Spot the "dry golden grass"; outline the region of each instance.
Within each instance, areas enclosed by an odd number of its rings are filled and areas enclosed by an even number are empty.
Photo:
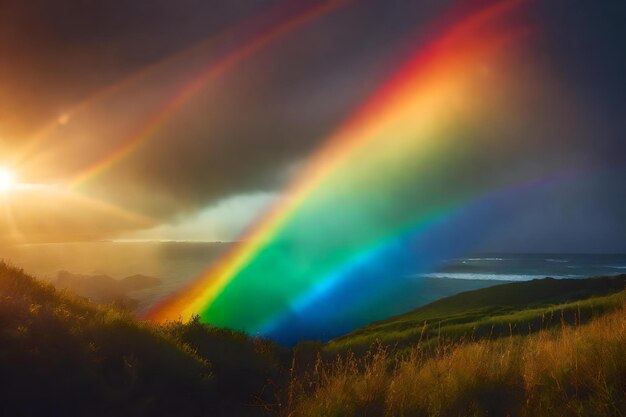
[[[397,357],[380,347],[360,359],[350,355],[330,363],[319,362],[313,372],[292,377],[291,399],[281,413],[286,416],[524,416],[532,417],[583,416],[626,416],[626,307],[584,325],[567,326],[526,336],[514,336],[491,340],[439,345],[434,352],[423,349],[420,342],[407,354]]]

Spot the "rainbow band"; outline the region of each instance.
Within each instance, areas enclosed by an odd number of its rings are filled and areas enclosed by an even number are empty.
[[[425,223],[500,184],[474,184],[462,181],[444,192],[429,177],[445,179],[448,167],[439,163],[445,155],[451,166],[462,165],[465,155],[475,157],[476,150],[458,125],[459,120],[470,119],[481,107],[470,98],[481,95],[480,64],[500,59],[499,51],[527,33],[526,29],[507,28],[505,19],[521,4],[518,0],[500,2],[470,15],[453,26],[441,37],[415,56],[370,100],[327,141],[327,145],[314,156],[301,176],[287,189],[281,202],[247,234],[240,244],[194,283],[152,310],[147,316],[158,322],[188,318],[197,313],[207,322],[256,332],[265,328],[285,311],[295,309],[331,289],[333,282],[343,279],[342,266],[368,258],[367,251],[413,225]],[[413,209],[399,203],[407,200],[408,196],[417,203]],[[418,186],[423,192],[414,192]]]

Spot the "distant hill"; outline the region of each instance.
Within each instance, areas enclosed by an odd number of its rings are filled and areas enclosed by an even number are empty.
[[[325,348],[329,353],[351,349],[357,351],[367,350],[377,341],[394,346],[404,346],[439,338],[456,339],[464,338],[496,337],[509,334],[528,333],[559,324],[563,319],[569,323],[587,321],[594,316],[617,308],[625,297],[622,292],[626,287],[626,275],[583,279],[557,279],[549,278],[505,284],[465,292],[439,300],[410,312],[368,325],[330,341]]]
[[[160,279],[139,274],[123,278],[118,280],[107,275],[88,275],[74,274],[67,271],[59,271],[56,278],[51,282],[56,288],[68,290],[75,294],[101,304],[114,304],[130,310],[134,309],[137,303],[129,294],[134,291],[151,288],[158,286],[162,283]]]
[[[155,287],[161,285],[162,281],[161,279],[144,275],[138,274],[134,274],[136,275],[129,276],[119,280],[121,286],[125,291],[129,292],[141,290]]]

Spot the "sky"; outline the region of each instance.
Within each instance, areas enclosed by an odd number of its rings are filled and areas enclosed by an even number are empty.
[[[440,28],[467,9],[495,2],[352,0],[339,1],[203,0],[113,2],[102,0],[0,0],[0,167],[16,176],[16,183],[0,192],[0,241],[5,244],[105,240],[111,239],[237,241],[274,207],[293,197],[289,188],[343,123],[389,81],[408,58],[440,35]],[[483,139],[474,145],[486,153],[470,160],[445,158],[441,161],[462,164],[433,172],[432,183],[464,184],[463,174],[477,179],[468,188],[497,178],[510,185],[502,196],[482,201],[492,221],[473,250],[529,252],[626,252],[626,172],[622,166],[626,151],[626,56],[624,52],[626,5],[622,0],[589,1],[526,1],[516,16],[531,33],[508,52],[502,67],[483,67],[498,79],[467,98],[477,108],[485,101],[492,104],[467,126]],[[405,210],[420,208],[420,199],[391,197]],[[500,101],[512,104],[495,115],[487,112]],[[344,203],[335,201],[338,213]]]

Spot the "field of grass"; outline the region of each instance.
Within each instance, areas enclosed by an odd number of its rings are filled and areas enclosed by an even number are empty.
[[[347,355],[331,362],[319,362],[313,371],[293,376],[290,391],[292,400],[283,411],[283,415],[295,417],[356,416],[512,416],[538,417],[573,416],[626,416],[626,308],[622,307],[585,325],[563,325],[557,329],[545,330],[526,336],[519,335],[480,341],[442,342],[433,350],[426,350],[418,343],[400,356],[382,346],[362,356]]]
[[[623,290],[626,276],[573,281],[542,280],[463,293],[389,320],[378,322],[324,345],[312,342],[299,344],[292,350],[235,331],[213,328],[195,319],[188,323],[173,322],[163,326],[150,325],[112,306],[99,306],[59,290],[0,262],[0,416],[354,416],[626,416],[626,294]]]

